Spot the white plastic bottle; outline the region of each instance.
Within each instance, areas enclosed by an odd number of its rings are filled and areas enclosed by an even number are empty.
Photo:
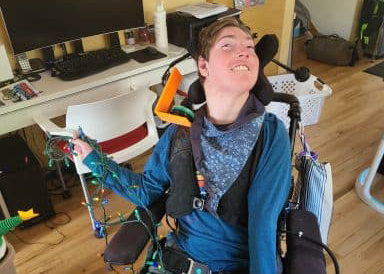
[[[163,0],[158,0],[157,2],[156,9],[154,12],[154,17],[155,37],[155,42],[157,47],[162,48],[167,48],[168,46],[167,28],[166,21],[166,12],[164,9],[164,4]]]

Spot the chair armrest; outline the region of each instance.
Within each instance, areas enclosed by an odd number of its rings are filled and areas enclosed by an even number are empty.
[[[109,264],[124,265],[133,264],[138,258],[144,248],[150,237],[145,227],[140,223],[125,223],[113,237],[107,246],[104,252],[104,261]],[[168,195],[164,195],[147,208],[151,212],[154,223],[160,222],[165,212],[165,202]],[[150,218],[145,210],[141,207],[137,207],[141,219],[150,230],[152,234],[155,232],[155,228],[152,223]],[[136,218],[133,212],[129,217],[128,220],[135,220]]]
[[[62,136],[73,137],[76,132],[76,130],[66,129],[67,128],[62,128],[53,123],[51,120],[40,114],[33,115],[33,119],[46,134],[58,136]]]

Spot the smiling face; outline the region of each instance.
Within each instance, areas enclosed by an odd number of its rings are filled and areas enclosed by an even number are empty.
[[[258,58],[254,50],[254,44],[252,39],[249,34],[237,27],[230,26],[222,29],[217,36],[209,51],[208,60],[200,56],[198,59],[198,66],[200,74],[204,77],[204,87],[207,92],[213,89],[218,89],[223,92],[240,93],[249,93],[250,89],[255,85],[258,76],[259,62]]]

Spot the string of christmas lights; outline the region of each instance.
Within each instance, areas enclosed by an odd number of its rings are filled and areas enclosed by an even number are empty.
[[[83,205],[89,208],[90,215],[94,222],[96,230],[100,237],[107,238],[107,227],[126,224],[127,223],[141,223],[149,235],[155,250],[152,255],[148,254],[143,267],[147,266],[156,267],[159,271],[164,270],[162,259],[162,248],[159,241],[162,239],[162,235],[157,236],[157,229],[161,224],[161,222],[156,224],[153,220],[152,214],[146,207],[141,206],[150,218],[152,226],[154,229],[154,235],[150,228],[143,222],[139,212],[136,208],[134,211],[135,220],[128,220],[119,212],[115,212],[111,214],[106,214],[106,210],[105,206],[109,203],[109,199],[105,197],[105,188],[104,183],[108,176],[112,176],[115,181],[120,184],[120,179],[113,170],[109,168],[108,161],[113,158],[102,152],[97,141],[86,136],[79,127],[79,138],[89,144],[99,157],[100,161],[90,164],[100,166],[101,174],[94,172],[92,174],[91,184],[97,186],[91,197],[90,203],[82,202]],[[64,161],[68,168],[70,162],[76,154],[72,141],[72,137],[60,136],[52,136],[48,135],[48,139],[46,143],[44,154],[48,156],[49,160],[48,165],[52,168],[54,161]],[[95,216],[95,212],[94,208],[98,204],[104,214],[100,221]],[[138,198],[133,190],[138,188],[138,185],[132,185],[127,190],[132,197]],[[118,217],[118,221],[110,221],[116,213]],[[128,269],[134,274],[133,266]]]

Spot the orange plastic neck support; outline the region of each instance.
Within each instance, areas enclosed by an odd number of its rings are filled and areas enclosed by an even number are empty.
[[[170,75],[166,84],[162,92],[155,108],[155,114],[163,121],[172,123],[188,127],[191,127],[191,122],[185,117],[180,116],[170,113],[172,106],[173,100],[180,83],[183,77],[175,66],[171,71]]]

